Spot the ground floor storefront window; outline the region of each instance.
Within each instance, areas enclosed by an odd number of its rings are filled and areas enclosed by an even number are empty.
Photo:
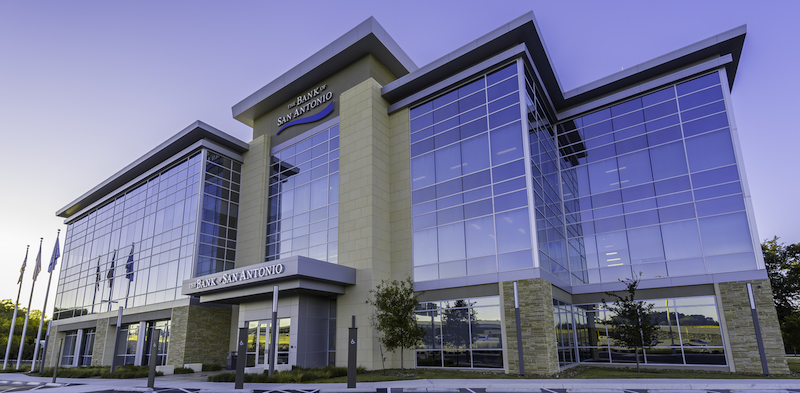
[[[658,299],[650,299],[645,301],[654,304],[654,317],[660,327],[652,347],[644,350],[639,360],[645,364],[723,365],[727,365],[715,296]],[[571,307],[574,320],[574,335],[576,356],[581,363],[635,363],[636,359],[633,350],[624,347],[614,339],[613,332],[607,322],[617,316],[600,304],[582,304],[572,306],[566,305],[554,306],[557,318],[566,308]]]
[[[498,296],[487,297],[425,302],[418,305],[415,317],[417,324],[425,330],[426,334],[416,351],[416,367],[488,368],[503,368],[503,356],[501,326],[501,312]]]
[[[248,330],[247,367],[265,366],[269,364],[269,347],[272,335],[271,320],[247,321]],[[277,356],[277,364],[289,364],[289,338],[291,327],[291,318],[280,318],[278,321],[278,339],[276,348]]]
[[[165,365],[169,343],[170,320],[163,320],[161,321],[146,321],[133,323],[122,326],[118,340],[116,362],[117,365],[148,365],[150,352],[152,346],[150,342],[153,329],[160,329],[160,333],[157,357],[157,365]]]

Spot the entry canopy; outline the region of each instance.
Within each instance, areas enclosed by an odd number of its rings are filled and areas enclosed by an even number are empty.
[[[182,287],[182,295],[200,296],[200,303],[209,302],[236,304],[271,297],[274,284],[279,286],[280,292],[313,293],[321,295],[343,295],[347,286],[356,284],[356,269],[327,262],[299,256],[288,258],[251,265],[184,281]]]

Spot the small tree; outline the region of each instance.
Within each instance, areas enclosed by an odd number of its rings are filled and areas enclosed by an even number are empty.
[[[389,351],[393,351],[399,347],[401,351],[401,372],[404,372],[404,362],[403,355],[404,349],[416,346],[425,335],[424,329],[416,324],[414,311],[419,303],[418,297],[413,288],[413,281],[409,277],[402,281],[395,280],[389,281],[384,280],[374,289],[369,291],[373,298],[371,302],[375,307],[375,313],[370,319],[371,325],[376,328],[381,335],[378,341]]]
[[[607,309],[616,313],[616,317],[608,319],[607,323],[612,327],[611,333],[612,337],[621,342],[623,346],[634,349],[638,373],[640,369],[639,354],[639,348],[650,348],[657,339],[657,333],[660,327],[655,320],[654,304],[635,300],[635,295],[639,282],[633,278],[622,282],[626,284],[627,296],[620,296],[614,293],[606,293],[616,299],[611,305],[606,304],[605,298],[603,302]]]

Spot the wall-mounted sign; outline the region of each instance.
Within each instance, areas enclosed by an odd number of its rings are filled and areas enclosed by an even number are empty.
[[[331,101],[333,97],[333,92],[329,91],[326,92],[327,85],[322,85],[297,98],[287,106],[290,111],[287,115],[279,117],[277,123],[280,128],[276,134],[280,134],[283,130],[294,125],[305,124],[321,120],[333,112],[333,102],[331,102],[321,111],[316,114],[307,117],[301,118],[302,115],[309,111],[321,106],[325,103]]]
[[[234,273],[227,273],[217,277],[207,278],[199,278],[193,283],[189,283],[189,289],[200,289],[213,287],[255,279],[276,275],[278,275],[284,272],[285,268],[283,264],[275,264],[273,265],[244,270]]]

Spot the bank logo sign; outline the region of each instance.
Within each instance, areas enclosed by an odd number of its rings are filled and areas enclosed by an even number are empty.
[[[209,278],[199,278],[193,283],[189,283],[189,289],[201,289],[222,286],[229,284],[278,275],[284,272],[285,268],[283,264],[276,264],[257,268],[249,269],[234,273],[227,273],[217,277]]]
[[[327,85],[322,85],[298,97],[286,107],[291,111],[286,115],[278,118],[277,124],[280,128],[276,134],[280,134],[283,130],[291,126],[315,122],[324,118],[333,112],[333,102],[331,102],[334,93],[330,91],[325,92]],[[305,117],[300,117],[307,112],[321,106],[326,103],[329,103],[323,110],[316,114]]]

